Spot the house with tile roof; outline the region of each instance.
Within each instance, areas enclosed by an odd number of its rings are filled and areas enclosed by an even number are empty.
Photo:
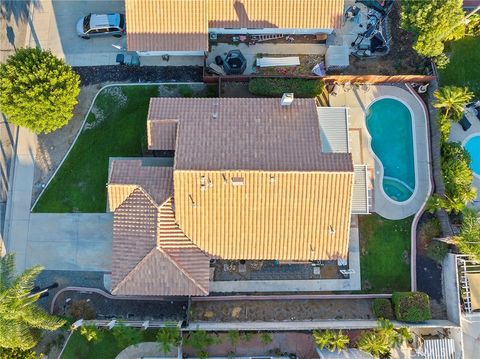
[[[125,7],[127,30],[127,50],[136,51],[143,55],[152,55],[156,56],[164,54],[177,55],[202,55],[208,51],[209,33],[220,34],[308,34],[323,33],[330,34],[334,30],[341,27],[345,0],[187,0],[125,0]]]
[[[314,99],[295,99],[291,105],[283,106],[278,99],[266,98],[151,98],[147,123],[148,149],[154,151],[174,151],[174,167],[163,166],[161,158],[151,157],[128,159],[110,159],[108,188],[108,210],[113,212],[112,294],[121,295],[185,295],[200,296],[209,294],[210,259],[307,261],[347,259],[351,213],[368,213],[368,197],[366,189],[366,169],[353,164],[348,142],[348,113],[346,108],[317,107]]]

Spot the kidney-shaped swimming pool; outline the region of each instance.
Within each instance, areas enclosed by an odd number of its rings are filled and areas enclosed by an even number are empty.
[[[384,172],[382,183],[384,191],[393,201],[403,202],[409,199],[413,194],[415,187],[415,176],[412,119],[409,109],[401,102],[392,98],[382,98],[372,103],[368,109],[366,119],[366,125],[371,137],[371,146],[373,151],[383,166]]]

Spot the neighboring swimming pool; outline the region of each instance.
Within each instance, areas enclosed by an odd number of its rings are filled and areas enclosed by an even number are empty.
[[[382,164],[384,169],[384,176],[382,182],[384,191],[393,201],[403,202],[409,199],[414,192],[415,186],[415,175],[412,121],[411,114],[408,108],[401,102],[392,98],[384,98],[374,102],[368,109],[366,119],[366,125],[371,137],[371,147],[377,157]]]
[[[471,159],[471,162],[470,167],[474,173],[478,176],[480,176],[480,134],[474,136],[467,140],[467,141],[464,145],[464,147],[470,155]]]

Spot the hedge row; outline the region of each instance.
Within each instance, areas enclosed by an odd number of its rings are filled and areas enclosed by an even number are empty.
[[[412,323],[416,323],[423,322],[432,318],[430,308],[429,297],[427,294],[420,292],[395,292],[392,296],[392,300],[395,317],[400,321]]]
[[[322,79],[312,79],[314,80],[297,78],[293,79],[279,78],[257,78],[249,80],[249,91],[253,94],[258,96],[279,97],[286,93],[294,93],[294,97],[307,98],[316,97],[322,93],[325,85]]]
[[[419,323],[431,319],[431,315],[429,299],[427,294],[420,292],[395,292],[392,296],[392,301],[382,298],[378,298],[373,301],[373,311],[376,317],[387,319],[393,319],[394,317],[399,321],[413,323]]]

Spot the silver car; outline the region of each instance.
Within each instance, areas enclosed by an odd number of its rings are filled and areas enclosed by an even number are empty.
[[[105,35],[111,35],[119,38],[125,34],[125,18],[124,14],[115,13],[113,14],[90,14],[82,18],[77,22],[76,31],[79,36],[86,39],[93,37]]]

